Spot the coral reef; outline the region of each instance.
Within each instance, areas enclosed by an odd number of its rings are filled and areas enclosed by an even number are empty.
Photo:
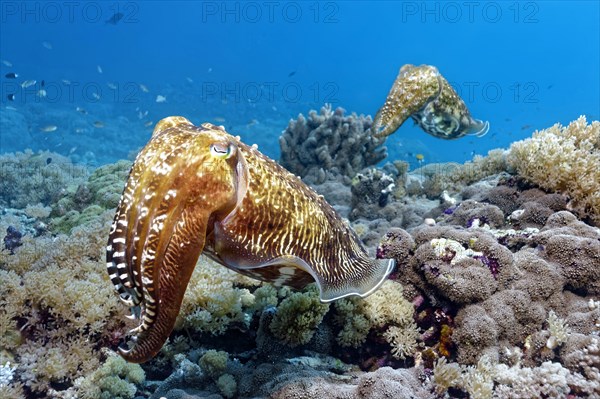
[[[565,127],[557,123],[552,127],[535,132],[531,138],[511,144],[507,161],[516,171],[522,177],[542,188],[551,191],[568,195],[570,199],[569,208],[583,217],[587,217],[597,225],[600,225],[600,122],[595,121],[588,125],[586,117],[582,116]]]
[[[0,242],[0,397],[21,398],[250,398],[254,397],[357,398],[411,397],[418,398],[464,397],[477,398],[600,398],[600,230],[591,224],[597,223],[591,166],[598,151],[598,123],[581,119],[566,127],[554,126],[506,151],[495,150],[464,165],[426,165],[411,173],[400,162],[376,168],[361,161],[356,169],[336,168],[339,177],[314,187],[349,219],[374,256],[395,259],[397,267],[380,289],[366,298],[345,298],[326,305],[320,303],[314,286],[299,291],[258,282],[201,257],[194,270],[173,333],[156,358],[141,366],[128,363],[114,353],[132,324],[121,322],[125,315],[106,273],[103,257],[112,214],[130,164],[124,161],[89,172],[71,165],[52,153],[7,155],[1,187]],[[550,187],[538,179],[541,157],[530,152],[537,148],[584,171],[577,179]],[[311,116],[299,124],[310,137],[342,130],[355,131],[361,118],[338,115],[330,110],[312,118],[320,123],[311,128]],[[310,157],[305,177],[316,182],[325,164]],[[43,171],[43,178],[21,181],[28,164]],[[564,155],[551,152],[557,142],[564,143]],[[562,163],[556,172],[575,179]]]
[[[318,114],[315,110],[309,112],[307,119],[301,113],[296,120],[291,120],[279,140],[281,151],[280,163],[287,169],[310,183],[321,183],[325,181],[328,174],[341,175],[351,178],[362,169],[371,165],[375,165],[386,157],[386,148],[381,146],[384,140],[373,138],[370,132],[372,118],[354,114],[346,116],[343,108],[332,109],[331,105],[324,105]]]
[[[7,207],[24,208],[28,205],[40,203],[46,206],[54,203],[64,196],[70,188],[75,187],[87,177],[88,173],[86,168],[74,164],[67,158],[59,154],[46,151],[35,154],[31,151],[0,155],[0,205]]]

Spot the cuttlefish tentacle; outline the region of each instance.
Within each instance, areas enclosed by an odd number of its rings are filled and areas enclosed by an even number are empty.
[[[486,134],[489,129],[489,123],[473,118],[464,102],[448,82],[435,67],[427,65],[416,66],[408,64],[402,67],[389,93],[383,106],[375,116],[372,128],[373,134],[378,137],[385,137],[393,133],[410,117],[426,132],[436,137],[446,139],[455,139],[468,135],[475,135],[480,137]]]
[[[112,282],[122,298],[140,320],[139,326],[132,331],[134,344],[132,348],[120,350],[123,357],[132,362],[146,362],[158,352],[172,331],[189,280],[200,254],[204,253],[223,265],[243,274],[266,281],[300,288],[315,280],[324,302],[352,295],[367,296],[379,287],[395,265],[393,261],[369,259],[358,237],[325,200],[296,177],[275,162],[218,127],[208,124],[197,127],[184,118],[172,117],[159,122],[150,141],[135,160],[116,214],[107,249],[107,267]]]

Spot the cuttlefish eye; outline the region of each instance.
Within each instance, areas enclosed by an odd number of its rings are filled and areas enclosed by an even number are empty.
[[[214,143],[210,145],[210,149],[211,155],[217,158],[222,159],[226,159],[230,157],[234,152],[234,148],[232,144],[228,143]]]

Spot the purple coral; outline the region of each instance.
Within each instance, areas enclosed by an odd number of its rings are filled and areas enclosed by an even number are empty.
[[[488,219],[484,216],[476,216],[478,217],[474,217],[470,218],[467,222],[467,226],[465,227],[469,228],[473,227],[476,222],[478,227],[483,225],[488,224]]]
[[[444,214],[449,215],[453,214],[455,210],[456,210],[458,206],[453,206],[448,208],[443,211]]]
[[[491,273],[495,280],[496,279],[499,272],[499,262],[495,259],[484,255],[482,256],[474,256],[474,258],[479,260],[480,261],[486,266],[487,266]]]
[[[21,241],[23,234],[14,227],[10,225],[7,229],[7,233],[4,239],[4,248],[10,251],[11,254],[14,254],[14,249],[22,245]]]

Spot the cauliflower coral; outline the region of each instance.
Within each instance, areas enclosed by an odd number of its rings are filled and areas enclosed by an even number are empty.
[[[595,224],[600,225],[600,122],[594,121],[588,125],[585,116],[581,116],[565,127],[558,124],[546,129],[535,132],[531,138],[513,143],[510,148],[507,160],[510,166],[516,169],[519,175],[546,190],[567,194],[571,199],[571,208],[582,215],[590,218]]]

